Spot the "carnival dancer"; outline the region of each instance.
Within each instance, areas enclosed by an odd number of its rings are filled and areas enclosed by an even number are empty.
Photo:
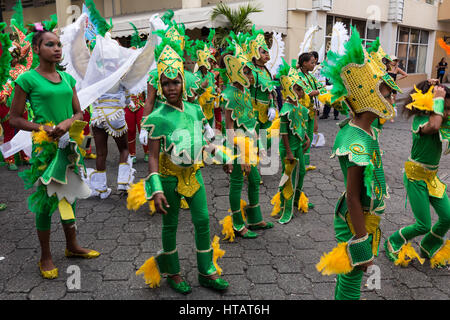
[[[83,159],[83,151],[79,147],[83,140],[82,132],[85,123],[81,121],[83,116],[79,103],[75,87],[75,81],[68,73],[57,71],[56,66],[62,59],[61,43],[57,35],[47,30],[40,24],[36,24],[32,44],[34,52],[39,56],[40,65],[35,69],[24,73],[16,81],[15,93],[12,106],[10,122],[13,127],[28,131],[33,131],[33,155],[30,161],[32,168],[19,174],[24,181],[28,190],[37,184],[37,191],[28,198],[29,210],[36,214],[36,226],[41,248],[41,258],[39,262],[39,268],[42,276],[47,279],[53,279],[58,277],[58,270],[53,263],[50,247],[51,214],[58,208],[61,214],[61,219],[66,239],[66,257],[94,258],[100,256],[99,252],[82,248],[77,241],[75,219],[75,204],[77,199],[83,199],[88,197],[90,193],[89,187],[85,184],[80,176],[81,172],[85,170]],[[33,123],[22,118],[27,98],[30,102],[34,116]]]
[[[214,114],[216,106],[218,90],[217,91],[215,75],[212,71],[213,67],[216,62],[214,55],[212,55],[210,50],[215,33],[215,29],[210,29],[210,33],[207,42],[196,40],[193,46],[186,47],[186,50],[198,67],[198,71],[194,73],[200,80],[201,87],[199,92],[199,97],[198,101],[201,106],[210,126],[214,128]]]
[[[280,219],[278,220],[280,224],[286,224],[290,222],[293,216],[295,202],[300,201],[299,211],[308,212],[308,200],[302,191],[304,178],[306,174],[304,158],[304,153],[308,149],[311,142],[306,133],[306,123],[309,117],[308,110],[305,106],[309,104],[309,97],[304,92],[306,88],[303,82],[300,78],[296,69],[288,65],[283,58],[283,64],[280,68],[278,76],[282,89],[282,95],[285,102],[280,112],[281,119],[280,132],[282,142],[279,148],[283,168],[282,175],[282,179],[280,183],[280,192],[276,194],[272,202],[275,206],[272,216],[281,215]]]
[[[413,145],[409,159],[405,164],[404,181],[407,194],[416,222],[397,231],[388,238],[385,243],[385,251],[388,258],[397,265],[405,267],[416,257],[423,265],[424,260],[417,254],[409,241],[419,236],[425,235],[420,243],[420,250],[422,257],[429,259],[432,268],[444,266],[450,262],[450,240],[446,240],[445,236],[450,227],[450,203],[447,193],[447,187],[437,176],[444,142],[446,146],[445,154],[449,154],[450,130],[450,89],[442,86],[434,86],[428,81],[424,81],[415,87],[415,92],[411,94],[410,103],[405,106],[405,112],[414,118],[412,126]],[[434,208],[438,216],[438,221],[432,226],[430,206]]]
[[[245,49],[248,59],[254,64],[254,82],[249,86],[254,112],[257,119],[257,126],[256,131],[260,138],[259,143],[260,151],[264,150],[263,153],[266,153],[269,146],[266,139],[262,138],[262,132],[259,130],[268,130],[277,115],[275,102],[276,94],[276,81],[273,81],[272,76],[266,66],[270,59],[269,49],[265,39],[264,32],[263,30],[256,30],[254,25],[251,33],[253,34],[246,39],[246,49]]]
[[[12,59],[10,65],[1,65],[5,72],[9,73],[8,80],[4,83],[0,83],[3,85],[0,92],[0,120],[4,133],[4,143],[11,141],[14,137],[16,133],[9,123],[10,110],[14,95],[15,80],[23,73],[31,69],[33,62],[33,52],[31,48],[31,43],[27,39],[26,34],[21,30],[24,27],[14,19],[11,19],[11,28],[14,32],[10,35],[13,40],[12,45],[5,53],[6,54],[10,53]],[[29,159],[22,150],[18,155],[12,155],[5,159],[9,171],[17,171],[18,169],[16,159],[28,163]],[[27,107],[22,115],[24,119],[28,119]]]
[[[191,287],[181,275],[176,242],[176,237],[181,197],[185,197],[189,205],[195,230],[195,240],[197,251],[198,280],[200,285],[220,291],[224,290],[230,285],[219,277],[221,270],[216,264],[217,257],[224,254],[218,246],[218,237],[211,247],[209,220],[206,193],[200,169],[203,165],[203,152],[208,145],[203,133],[207,121],[199,105],[188,102],[185,81],[183,53],[180,46],[180,41],[174,41],[170,38],[164,38],[156,50],[158,77],[158,95],[165,98],[143,122],[143,128],[149,131],[149,147],[150,153],[148,177],[129,189],[128,208],[136,210],[148,200],[154,200],[156,211],[163,214],[162,240],[163,248],[156,257],[151,257],[135,274],[143,273],[147,283],[153,288],[159,286],[161,274],[167,276],[168,283],[176,292],[187,294],[191,292]],[[208,130],[206,136],[211,139],[212,130]],[[181,133],[184,139],[179,139]]]
[[[233,235],[230,240],[234,238],[234,231],[237,231],[239,236],[246,238],[255,238],[259,235],[251,230],[264,230],[273,228],[273,223],[264,221],[259,202],[260,176],[257,167],[257,142],[258,136],[256,131],[257,121],[251,101],[251,97],[248,89],[254,81],[253,74],[254,67],[247,57],[243,50],[235,40],[231,40],[222,60],[224,69],[220,71],[227,88],[222,92],[223,106],[226,118],[227,142],[235,145],[240,149],[235,151],[242,156],[231,164],[224,165],[225,172],[230,175],[230,192],[229,197],[232,221],[232,229],[229,223],[224,224],[224,232]],[[244,182],[244,175],[248,177],[248,197],[250,202],[246,208],[241,207],[241,195]],[[243,216],[245,212],[250,230],[247,229]],[[231,39],[236,39],[236,35],[232,32]],[[231,217],[227,217],[228,223]]]
[[[338,247],[322,257],[316,268],[325,275],[338,274],[335,292],[335,300],[359,299],[363,274],[372,263],[378,251],[381,234],[379,223],[385,208],[385,200],[388,196],[378,139],[379,131],[370,125],[378,117],[389,119],[394,116],[392,90],[400,91],[391,77],[381,69],[365,50],[356,28],[352,27],[351,37],[345,46],[346,50],[344,56],[329,51],[327,61],[324,62],[323,75],[333,82],[332,101],[343,98],[353,114],[353,119],[347,119],[342,122],[333,149],[333,157],[337,156],[343,173],[346,190],[338,201],[334,218],[334,226]]]
[[[300,78],[303,80],[307,89],[305,93],[310,96],[310,103],[307,107],[309,111],[309,120],[307,123],[307,134],[311,141],[313,142],[314,134],[318,134],[317,117],[317,112],[319,97],[322,96],[328,96],[328,92],[326,89],[311,73],[314,69],[316,60],[312,53],[302,53],[298,59],[297,69],[298,69]],[[310,157],[311,149],[310,147],[305,156],[306,171],[314,170],[317,168],[310,163]]]

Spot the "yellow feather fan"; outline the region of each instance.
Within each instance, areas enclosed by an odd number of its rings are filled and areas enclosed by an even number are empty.
[[[350,263],[350,260],[347,253],[347,243],[339,243],[337,247],[327,254],[325,252],[320,261],[316,266],[316,269],[324,275],[342,274],[346,274],[352,271],[353,269]]]
[[[220,221],[220,224],[223,225],[222,234],[225,235],[224,239],[222,240],[227,240],[230,242],[234,242],[235,237],[235,233],[233,227],[233,221],[231,216],[229,215],[224,218],[224,219]]]
[[[219,241],[219,237],[217,236],[215,236],[211,245],[213,249],[213,263],[216,269],[218,274],[221,275],[223,271],[222,268],[219,267],[217,263],[218,258],[222,258],[224,256],[225,252],[225,250],[220,249]]]
[[[318,96],[318,100],[323,104],[326,104],[331,105],[331,100],[332,96],[330,92],[325,93],[327,94],[323,94]]]
[[[157,266],[156,259],[152,257],[146,261],[139,269],[136,273],[136,275],[138,275],[143,274],[143,278],[145,279],[146,284],[147,284],[152,288],[158,287],[160,286],[161,276]]]
[[[298,209],[299,211],[304,213],[308,213],[309,209],[309,200],[306,196],[304,192],[302,192],[300,197],[299,200],[298,205]]]
[[[445,244],[430,260],[431,267],[433,268],[447,265],[450,261],[450,240],[447,240]]]
[[[405,106],[407,108],[411,110],[414,108],[419,110],[432,112],[433,111],[434,101],[433,102],[434,96],[433,92],[434,86],[430,87],[429,91],[425,94],[415,86],[414,87],[416,93],[410,95],[413,101],[413,102]]]
[[[33,143],[38,145],[43,143],[44,142],[50,142],[48,143],[54,142],[56,143],[53,139],[49,137],[47,133],[44,129],[44,126],[40,126],[39,131],[35,131],[32,133],[32,137]],[[44,125],[52,127],[54,126],[53,123],[47,123]]]
[[[143,205],[147,202],[147,200],[145,194],[144,180],[139,181],[141,182],[132,185],[128,191],[127,204],[127,209],[136,211]]]
[[[403,267],[407,267],[411,261],[415,258],[417,258],[422,265],[424,263],[424,259],[420,257],[413,247],[412,247],[411,243],[408,243],[403,245],[398,255],[398,259],[394,262],[396,264],[394,265],[399,265]]]
[[[154,202],[154,200],[150,200],[152,201],[149,201],[149,210],[150,210],[149,214],[153,216],[156,212],[156,208]]]
[[[281,211],[281,192],[279,192],[272,198],[271,203],[274,207],[271,214],[272,217],[277,216]]]
[[[241,158],[243,157],[245,164],[256,165],[259,163],[258,148],[254,145],[254,140],[248,137],[240,136],[236,136],[234,139],[234,144],[238,146],[240,150],[241,154]]]
[[[275,138],[279,137],[279,135],[281,119],[280,117],[276,117],[271,126],[267,131],[267,139]]]

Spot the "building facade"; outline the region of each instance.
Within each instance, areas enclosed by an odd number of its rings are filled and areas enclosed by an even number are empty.
[[[397,56],[400,61],[400,66],[411,76],[399,82],[400,87],[410,87],[415,83],[429,77],[436,77],[436,66],[442,57],[446,57],[446,52],[436,43],[439,37],[450,43],[450,0],[253,0],[263,8],[264,12],[252,14],[251,18],[257,27],[267,32],[277,31],[282,33],[286,42],[286,57],[288,61],[298,56],[299,46],[303,39],[306,31],[312,26],[317,25],[321,29],[315,34],[313,44],[316,51],[328,46],[331,38],[332,27],[337,20],[342,22],[349,28],[351,24],[358,30],[367,45],[379,37],[383,47],[388,54]],[[214,6],[223,1],[234,8],[249,2],[240,0],[166,0],[162,1],[152,0],[95,0],[98,9],[107,18],[112,17],[114,26],[113,36],[120,38],[128,36],[133,32],[128,22],[133,22],[143,34],[148,32],[148,20],[152,14],[170,9],[175,10],[175,21],[184,23],[191,37],[199,37],[203,35],[202,28],[220,27],[226,25],[225,20],[211,21],[209,17]],[[81,12],[82,1],[68,0],[23,0],[25,22],[41,21],[57,11],[62,25],[72,22]],[[1,0],[4,20],[8,22],[12,14],[11,9],[16,0]]]

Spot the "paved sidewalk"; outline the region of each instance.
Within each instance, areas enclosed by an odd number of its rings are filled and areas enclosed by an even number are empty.
[[[126,200],[116,193],[106,200],[91,199],[78,202],[77,211],[80,244],[101,251],[101,258],[89,261],[76,259],[70,260],[64,257],[65,238],[56,212],[53,217],[51,246],[54,260],[60,272],[59,280],[42,280],[37,267],[40,251],[32,214],[28,212],[26,199],[30,192],[24,191],[22,182],[17,174],[0,167],[0,202],[7,202],[8,209],[0,213],[0,257],[5,257],[0,262],[0,299],[63,299],[67,300],[86,299],[187,299],[191,300],[208,299],[260,300],[269,299],[333,299],[335,278],[320,275],[314,268],[321,255],[335,247],[333,232],[333,215],[335,204],[343,189],[343,180],[337,159],[329,159],[337,128],[335,120],[321,120],[319,124],[320,132],[324,133],[327,140],[326,147],[312,150],[312,162],[319,169],[306,175],[304,190],[316,207],[307,214],[297,214],[288,226],[275,223],[275,228],[261,233],[258,239],[248,241],[238,237],[234,244],[221,241],[221,248],[227,251],[219,263],[224,272],[223,276],[231,285],[228,291],[222,295],[200,287],[197,280],[194,234],[189,211],[182,211],[180,215],[178,243],[182,272],[193,287],[193,292],[185,297],[172,292],[164,279],[158,289],[149,289],[142,278],[134,274],[145,260],[161,249],[161,215],[150,216],[146,207],[136,212],[126,210]],[[380,268],[381,282],[378,291],[363,287],[362,299],[374,300],[411,299],[450,299],[450,273],[448,269],[431,270],[428,260],[423,266],[414,261],[407,269],[400,269],[387,261],[382,247],[374,264]],[[383,160],[391,196],[381,225],[383,239],[399,228],[414,221],[410,208],[405,209],[405,193],[402,180],[402,165],[408,157],[411,145],[410,123],[398,118],[395,123],[387,123],[381,138],[381,147],[385,152]],[[202,169],[207,190],[211,221],[211,237],[221,234],[220,220],[228,213],[228,179],[219,166]],[[267,221],[272,221],[270,200],[277,190],[281,172],[271,176],[264,176],[261,188],[261,206]],[[110,142],[110,157],[108,161],[108,181],[115,190],[118,166],[116,147]],[[69,290],[66,281],[72,275],[66,272],[73,264],[81,269],[81,289]],[[446,183],[450,184],[450,156],[442,159],[440,176]],[[140,147],[136,170],[138,178],[143,178],[148,173]],[[89,160],[86,165],[94,168],[94,161]],[[437,218],[433,212],[433,222]]]

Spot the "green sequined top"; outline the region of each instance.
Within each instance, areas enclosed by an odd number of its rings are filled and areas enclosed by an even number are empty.
[[[174,158],[175,157],[182,161],[182,163],[173,163],[188,167],[202,162],[203,156],[203,151],[207,143],[203,135],[206,119],[199,105],[183,101],[183,108],[182,110],[163,102],[159,101],[158,105],[152,113],[143,120],[142,127],[149,131],[149,139],[153,140],[162,139],[161,151]]]
[[[383,213],[385,208],[384,199],[388,197],[388,188],[386,183],[378,139],[379,135],[379,131],[372,127],[372,135],[355,125],[350,119],[347,119],[340,124],[341,128],[337,135],[333,149],[332,158],[338,156],[342,172],[343,172],[345,186],[347,187],[347,171],[349,167],[356,166],[365,167],[364,176],[364,183],[365,189],[361,194],[361,200],[364,210],[380,214]]]
[[[230,84],[226,88],[221,94],[223,98],[222,106],[224,110],[232,110],[232,118],[235,123],[235,129],[242,129],[250,134],[254,134],[257,123],[257,121],[254,113],[250,95],[248,89],[244,88],[244,92]]]
[[[296,106],[288,102],[285,102],[280,112],[281,119],[280,130],[280,135],[289,135],[289,144],[291,149],[295,149],[301,146],[306,134],[307,127],[306,125],[306,121],[308,118],[308,109],[305,107],[299,104]]]
[[[416,115],[413,120],[412,127],[412,132],[413,143],[411,152],[410,159],[423,164],[435,167],[438,167],[439,165],[442,152],[442,144],[440,132],[430,135],[420,133],[421,128],[427,124],[429,120],[430,115]],[[448,134],[447,137],[448,140]]]

